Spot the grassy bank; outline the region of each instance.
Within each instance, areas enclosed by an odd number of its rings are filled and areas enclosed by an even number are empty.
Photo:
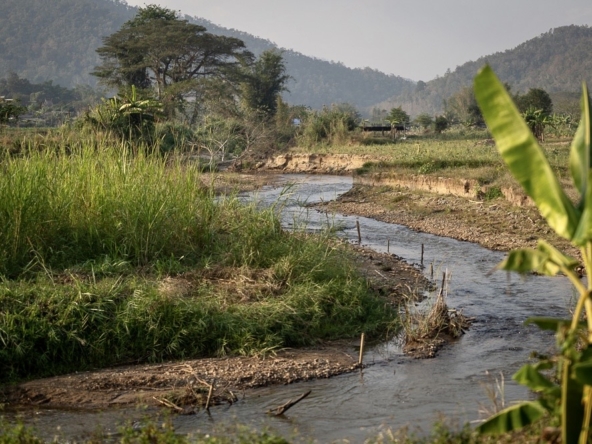
[[[0,276],[0,377],[2,381],[57,374],[117,364],[239,353],[262,353],[279,347],[304,345],[325,339],[382,331],[395,319],[395,312],[372,294],[365,280],[355,272],[347,253],[330,241],[329,235],[313,238],[301,232],[289,233],[282,230],[274,209],[261,210],[230,197],[215,198],[213,190],[202,185],[199,168],[139,151],[132,156],[127,148],[98,143],[32,151],[1,159],[0,192]]]
[[[321,144],[314,147],[296,147],[291,151],[337,154],[346,154],[369,155],[377,159],[369,162],[360,170],[359,174],[383,173],[401,176],[421,175],[432,175],[440,177],[461,178],[465,180],[475,179],[482,185],[500,185],[517,184],[508,172],[487,130],[451,130],[442,134],[425,134],[411,133],[404,139],[398,139],[395,144],[390,138],[367,134],[353,135],[347,144]],[[551,139],[542,146],[553,169],[560,178],[568,180],[567,168],[570,144],[562,139]]]

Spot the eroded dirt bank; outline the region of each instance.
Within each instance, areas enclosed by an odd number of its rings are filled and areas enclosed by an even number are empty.
[[[357,369],[359,338],[322,344],[311,348],[281,350],[261,357],[232,357],[201,359],[146,365],[130,365],[90,372],[83,372],[57,377],[31,381],[6,387],[0,393],[0,401],[13,406],[39,406],[57,408],[80,408],[93,409],[137,404],[152,405],[166,405],[179,412],[190,413],[206,402],[210,385],[215,382],[211,403],[232,403],[247,389],[277,384],[287,384],[298,381],[330,377]],[[408,297],[412,288],[419,292],[430,285],[417,268],[392,255],[380,254],[371,250],[359,249],[356,264],[375,290],[389,303],[400,303],[402,297]]]
[[[375,156],[363,155],[339,154],[288,154],[274,156],[263,160],[258,160],[254,165],[254,170],[263,171],[275,171],[285,173],[308,173],[331,174],[348,174],[362,167],[365,163],[378,160]]]
[[[450,195],[472,199],[481,199],[488,189],[488,185],[480,185],[477,180],[458,177],[439,177],[431,175],[420,175],[402,176],[386,171],[372,174],[356,175],[355,172],[369,162],[376,163],[389,159],[368,155],[297,153],[295,154],[283,154],[256,161],[250,170],[266,173],[271,172],[313,174],[354,174],[354,183],[358,185],[365,185],[377,187],[404,187],[416,191],[422,191],[437,194]],[[534,206],[532,200],[520,190],[508,186],[499,189],[505,200],[516,206]],[[234,169],[242,169],[235,165]]]

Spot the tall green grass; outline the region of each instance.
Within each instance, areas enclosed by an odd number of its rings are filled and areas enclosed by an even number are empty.
[[[19,157],[5,156],[0,164],[0,338],[0,380],[49,375],[116,364],[240,353],[245,354],[259,353],[283,347],[305,345],[321,340],[386,330],[395,318],[394,310],[372,295],[365,280],[356,273],[346,252],[326,235],[314,238],[301,232],[283,232],[274,209],[260,209],[254,204],[244,204],[234,197],[218,197],[201,183],[199,168],[141,152],[131,156],[128,150],[91,147],[78,150],[33,150]],[[178,279],[187,283],[184,291],[166,290],[167,279]]]
[[[199,171],[195,168],[178,164],[168,165],[164,159],[156,156],[138,155],[132,158],[126,150],[98,149],[82,149],[69,154],[52,151],[34,151],[19,157],[5,156],[0,163],[0,227],[0,273],[9,276],[17,276],[35,262],[48,267],[65,267],[79,262],[104,256],[124,258],[136,265],[142,265],[163,257],[184,255],[195,256],[211,241],[212,223],[219,209],[199,184]]]

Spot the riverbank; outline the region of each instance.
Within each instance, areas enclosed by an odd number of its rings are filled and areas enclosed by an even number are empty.
[[[538,239],[545,239],[571,256],[579,257],[579,252],[567,241],[557,236],[547,225],[530,199],[514,187],[501,188],[497,187],[482,188],[475,179],[466,180],[430,175],[418,175],[366,172],[361,175],[355,174],[366,163],[375,165],[380,163],[382,158],[367,155],[311,154],[296,153],[288,155],[277,156],[259,164],[258,174],[269,174],[273,172],[317,174],[354,174],[354,188],[334,201],[320,203],[313,206],[323,211],[368,217],[385,222],[404,225],[418,231],[475,243],[492,250],[507,251],[517,248],[535,248]]]
[[[365,216],[387,222],[401,224],[419,231],[476,243],[493,250],[508,251],[514,248],[534,247],[538,238],[544,239],[571,255],[578,257],[579,252],[549,229],[533,204],[510,174],[487,131],[483,130],[467,131],[449,131],[442,135],[410,134],[395,143],[383,138],[365,136],[342,145],[319,145],[312,148],[294,147],[288,152],[262,159],[255,159],[243,164],[256,171],[274,171],[303,173],[354,174],[354,189],[336,201],[322,204],[317,207],[347,214]],[[559,178],[568,196],[575,201],[579,198],[570,178],[566,174],[570,149],[569,141],[558,138],[548,140],[542,147],[551,168]]]
[[[507,251],[518,248],[535,248],[538,239],[545,239],[568,254],[577,257],[579,253],[570,243],[556,235],[548,226],[535,206],[516,206],[501,197],[488,200],[478,200],[450,195],[442,195],[400,187],[355,185],[352,189],[334,201],[320,203],[314,206],[323,211],[363,216],[389,223],[400,224],[418,231],[475,243],[492,250]]]
[[[179,413],[190,413],[206,404],[210,385],[215,384],[210,404],[233,403],[249,389],[271,385],[280,385],[312,379],[326,378],[360,369],[358,362],[359,338],[349,340],[322,341],[317,346],[276,350],[254,356],[237,356],[186,360],[146,365],[130,365],[36,380],[5,386],[0,401],[11,406],[41,406],[45,408],[72,408],[93,409],[131,405],[165,405]],[[394,256],[356,247],[356,268],[367,280],[373,291],[378,294],[390,305],[398,305],[408,298],[418,297],[430,284],[417,268]]]

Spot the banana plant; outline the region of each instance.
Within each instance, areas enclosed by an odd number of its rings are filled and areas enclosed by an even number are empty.
[[[561,443],[589,443],[592,409],[592,278],[585,284],[576,272],[579,262],[565,255],[543,240],[539,241],[536,249],[521,249],[512,251],[500,265],[500,269],[525,273],[532,271],[546,275],[563,274],[572,282],[579,296],[571,319],[532,318],[527,320],[543,329],[552,329],[557,333],[558,356],[523,366],[514,376],[515,380],[539,394],[538,400],[516,404],[498,413],[479,426],[478,430],[484,433],[502,433],[517,429],[548,415],[561,429]],[[574,204],[562,188],[540,146],[509,95],[490,67],[486,66],[477,75],[474,82],[475,96],[500,153],[512,174],[533,200],[550,227],[558,234],[579,248],[587,276],[592,276],[592,170],[590,100],[587,88],[584,83],[581,103],[582,117],[571,146],[569,168],[575,186],[579,193],[579,200]],[[551,369],[555,369],[556,379],[546,376]]]
[[[545,130],[546,126],[552,125],[553,121],[551,117],[547,115],[540,109],[536,109],[530,106],[522,115],[522,116],[534,135],[540,142],[544,142]]]

